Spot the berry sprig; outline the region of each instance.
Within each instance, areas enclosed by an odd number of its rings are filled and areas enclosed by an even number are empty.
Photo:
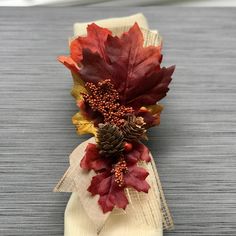
[[[134,111],[132,107],[124,107],[126,106],[120,104],[119,101],[119,94],[109,79],[98,82],[98,84],[90,83],[89,82],[85,84],[85,86],[89,92],[88,94],[83,94],[84,101],[90,106],[92,110],[100,112],[103,115],[104,119],[104,123],[108,123],[113,124],[119,127],[120,126],[124,124],[124,117],[128,114],[132,114]]]
[[[124,184],[124,174],[128,172],[128,169],[126,161],[125,162],[124,158],[121,158],[119,162],[116,164],[115,165],[111,172],[112,173],[114,173],[115,181],[119,187],[122,187]]]

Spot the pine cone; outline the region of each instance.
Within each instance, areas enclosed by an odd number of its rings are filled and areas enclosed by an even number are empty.
[[[144,119],[141,117],[137,117],[133,115],[131,116],[129,116],[127,120],[123,126],[122,129],[123,134],[126,141],[138,141],[142,139],[147,139],[145,125]]]
[[[98,146],[99,150],[100,148],[100,153],[108,156],[115,155],[119,155],[124,149],[124,137],[122,133],[119,128],[115,125],[113,125],[108,123],[106,124],[99,124],[98,133],[97,132]]]

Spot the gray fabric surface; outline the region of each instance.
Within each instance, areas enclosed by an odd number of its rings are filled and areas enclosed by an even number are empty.
[[[85,138],[78,137],[71,122],[71,117],[77,110],[73,100],[69,93],[72,82],[69,71],[56,61],[56,56],[68,53],[67,39],[72,33],[72,24],[76,21],[85,21],[114,16],[122,16],[141,11],[147,16],[151,27],[160,31],[164,38],[164,65],[176,64],[177,68],[169,94],[162,102],[165,106],[160,127],[152,129],[149,134],[150,138],[149,146],[158,164],[158,168],[169,205],[173,214],[176,227],[174,231],[165,233],[166,236],[201,235],[236,235],[236,141],[235,137],[236,127],[236,81],[235,74],[236,46],[235,42],[236,32],[236,9],[197,9],[163,8],[151,7],[130,9],[118,8],[97,9],[93,8],[38,8],[30,9],[0,8],[0,17],[0,159],[0,236],[58,236],[63,235],[63,214],[69,194],[63,193],[51,193],[52,189],[68,166],[68,155]]]
[[[130,6],[155,6],[153,5],[160,6],[170,5],[177,6],[200,6],[204,7],[208,6],[215,7],[235,7],[236,5],[235,0],[200,0],[202,1],[196,0],[0,0],[0,6],[74,6],[72,5],[81,6],[85,6],[108,7],[106,6],[112,7],[123,6],[121,7]]]

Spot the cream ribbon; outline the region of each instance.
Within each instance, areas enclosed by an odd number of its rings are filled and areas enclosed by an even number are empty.
[[[79,166],[79,162],[83,155],[86,146],[88,142],[95,142],[93,137],[80,145],[73,151],[70,157],[70,166],[56,187],[54,191],[64,192],[72,192],[70,199],[65,210],[64,225],[64,236],[93,236],[97,235],[106,236],[163,236],[163,224],[165,228],[171,228],[173,224],[161,187],[153,158],[151,163],[147,164],[143,164],[150,174],[147,179],[151,187],[148,194],[142,193],[138,193],[132,190],[127,190],[127,196],[129,199],[130,203],[125,211],[116,209],[109,213],[103,214],[97,202],[99,196],[91,197],[86,189],[89,185],[91,179],[94,173],[92,171],[86,175]],[[137,22],[148,40],[144,42],[146,46],[153,43],[158,44],[161,42],[156,30],[153,34],[149,32],[146,18],[140,13],[127,17],[106,19],[95,21],[99,26],[111,29],[114,34],[119,34],[126,30],[136,22]],[[88,22],[84,23],[74,23],[74,32],[75,36],[86,34],[86,29]]]
[[[123,17],[115,18],[104,19],[93,21],[95,23],[100,26],[105,28],[109,28],[109,29],[121,27],[126,26],[131,26],[136,22],[138,23],[141,28],[149,29],[148,24],[148,23],[146,19],[142,13],[138,13],[127,17]],[[75,23],[74,26],[74,35],[77,36],[86,35],[87,33],[87,25],[93,22],[84,22],[86,23]]]

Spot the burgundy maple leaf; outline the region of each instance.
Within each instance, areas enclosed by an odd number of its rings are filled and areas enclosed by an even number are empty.
[[[146,180],[145,181],[146,177],[150,174],[144,168],[140,167],[139,168],[136,164],[128,167],[128,172],[125,174],[124,175],[125,186],[127,187],[131,187],[135,189],[140,192],[142,191],[143,192],[147,193],[150,187]]]
[[[127,32],[122,34],[121,37],[113,36],[109,34],[104,44],[104,52],[106,53],[106,57],[102,57],[99,53],[94,52],[88,48],[84,48],[82,52],[83,56],[81,63],[82,66],[79,73],[83,81],[96,83],[101,80],[110,79],[115,86],[119,93],[121,103],[135,108],[139,108],[143,105],[151,105],[162,99],[166,95],[171,78],[175,68],[174,66],[167,68],[161,68],[160,65],[162,57],[161,52],[161,46],[153,46],[143,47],[144,39],[141,31],[137,23]]]
[[[81,168],[86,170],[90,170],[99,171],[110,168],[110,160],[107,158],[102,157],[99,153],[99,149],[98,149],[96,144],[89,143],[86,148],[85,150],[85,154],[80,163]]]
[[[85,154],[81,161],[80,165],[82,169],[89,170],[93,170],[98,173],[93,177],[90,185],[88,191],[94,195],[98,194],[100,197],[98,202],[100,205],[104,213],[110,211],[115,207],[121,208],[125,209],[128,203],[128,201],[124,192],[124,188],[130,187],[135,189],[138,191],[147,192],[150,186],[145,180],[149,173],[143,168],[136,165],[140,161],[150,162],[150,158],[149,151],[147,147],[141,143],[133,143],[133,149],[129,152],[124,154],[123,159],[127,165],[126,171],[122,172],[123,183],[121,187],[116,181],[113,169],[117,162],[116,159],[106,157],[100,154],[96,144],[89,143],[85,150]]]
[[[86,37],[79,37],[71,42],[70,48],[71,54],[69,57],[61,56],[58,59],[73,72],[79,75],[86,82],[91,82],[96,83],[105,79],[110,79],[119,93],[120,97],[121,103],[125,105],[130,106],[136,109],[144,105],[152,105],[166,96],[171,78],[175,68],[174,66],[167,68],[160,66],[162,59],[161,46],[153,46],[143,47],[144,41],[143,35],[137,23],[133,25],[128,32],[123,33],[120,37],[112,36],[110,31],[106,28],[102,28],[93,23],[86,28],[88,32]]]
[[[98,202],[100,205],[104,213],[109,212],[107,211],[112,211],[115,206],[119,208],[121,208],[125,209],[128,203],[128,201],[125,195],[124,190],[124,186],[120,187],[119,187],[115,181],[114,175],[109,171],[107,171],[93,177],[91,183],[91,184],[88,189],[88,191],[92,193],[92,195],[96,195],[96,194],[100,195],[99,201]]]
[[[136,163],[139,161],[151,162],[150,161],[151,159],[148,148],[143,144],[138,142],[134,143],[133,144],[133,149],[131,151],[124,154],[124,159],[125,157],[126,162],[131,164]]]
[[[87,170],[91,170],[98,171],[111,169],[112,164],[114,164],[117,160],[116,158],[108,157],[104,156],[99,153],[99,150],[96,144],[89,143],[86,148],[85,151],[84,157],[82,159],[80,163],[81,168]],[[149,162],[151,159],[148,148],[143,144],[141,143],[133,143],[133,147],[131,151],[126,153],[124,153],[124,158],[128,165],[132,165],[137,163],[138,161],[142,161]]]
[[[141,191],[147,193],[150,187],[146,180],[145,180],[149,173],[143,168],[139,167],[135,164],[128,167],[128,171],[123,174],[124,181],[124,185],[120,186],[116,183],[114,174],[110,171],[106,171],[93,177],[90,185],[88,191],[94,195],[98,194],[100,196],[98,202],[102,209],[104,213],[109,212],[107,211],[112,211],[114,207],[121,208],[125,209],[128,203],[128,200],[123,190],[127,187],[131,187],[135,189],[140,192]]]
[[[104,51],[104,44],[107,39],[107,36],[111,34],[111,31],[105,28],[100,27],[94,23],[88,25],[87,30],[87,36],[83,37],[82,36],[78,37],[71,42],[70,47],[70,56],[62,56],[58,57],[58,60],[62,63],[68,68],[75,73],[78,74],[79,70],[79,65],[83,57],[82,52],[83,48],[87,48],[91,50],[93,52],[97,52],[102,58],[106,58],[106,55]]]

